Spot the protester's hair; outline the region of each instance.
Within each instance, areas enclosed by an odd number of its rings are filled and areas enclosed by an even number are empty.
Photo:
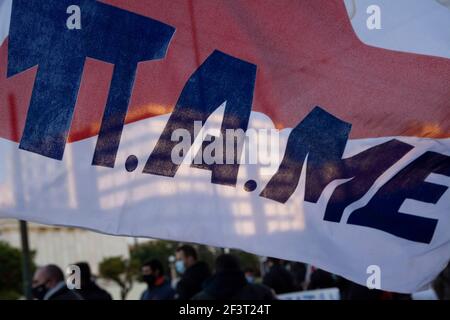
[[[229,254],[222,254],[217,257],[215,262],[215,266],[216,272],[231,271],[241,271],[240,263],[238,258],[236,256]]]
[[[189,245],[181,245],[175,250],[178,252],[182,251],[183,252],[185,256],[189,257],[193,257],[196,261],[197,259],[197,252],[195,248],[193,246]]]
[[[157,259],[152,259],[147,261],[141,266],[147,266],[151,268],[154,273],[155,270],[159,270],[160,274],[160,275],[164,275],[164,269],[162,263]]]
[[[91,280],[91,276],[92,276],[89,264],[86,262],[78,262],[74,264],[80,268],[80,279],[82,283],[89,283]]]
[[[59,282],[62,281],[64,281],[64,274],[62,270],[57,266],[53,264],[49,264],[44,267],[44,269],[49,279],[52,279]]]
[[[281,260],[277,258],[271,257],[267,257],[267,261],[270,262],[272,262],[274,264],[281,264],[282,260]]]

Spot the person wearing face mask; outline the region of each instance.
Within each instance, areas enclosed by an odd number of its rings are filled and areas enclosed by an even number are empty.
[[[143,281],[147,284],[147,289],[143,292],[141,296],[141,300],[170,300],[174,299],[175,294],[175,290],[171,286],[170,281],[164,276],[164,272],[163,267],[160,261],[156,259],[153,259],[143,264],[141,269]]]
[[[206,279],[207,279],[212,275],[209,266],[204,262],[197,260],[197,253],[195,248],[189,245],[182,245],[176,249],[176,259],[175,266],[177,273],[181,275],[181,278],[177,284],[176,289],[176,298],[179,300],[188,300],[203,289],[203,285]]]
[[[83,300],[81,296],[74,291],[67,288],[66,284],[64,280],[64,275],[62,271],[58,266],[50,264],[43,267],[37,269],[33,277],[32,286],[32,293],[35,299],[42,300]]]

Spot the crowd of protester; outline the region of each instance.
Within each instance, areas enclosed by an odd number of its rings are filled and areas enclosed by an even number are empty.
[[[242,269],[239,259],[235,256],[230,254],[222,254],[216,258],[213,273],[205,262],[199,261],[196,249],[189,245],[182,245],[176,249],[176,259],[171,273],[165,270],[161,261],[154,259],[144,263],[141,267],[141,280],[146,283],[147,287],[141,294],[141,300],[170,300],[174,299],[185,300],[267,300],[277,299],[277,295],[299,291],[332,288],[339,288],[341,300],[404,300],[411,299],[411,295],[392,293],[369,288],[357,284],[338,276],[302,263],[285,261],[269,257],[264,261],[262,278],[259,277],[260,272],[251,268]],[[37,269],[33,278],[32,291],[34,298],[42,300],[112,300],[111,294],[98,286],[92,276],[88,263],[76,263],[81,273],[80,278],[81,288],[71,290],[67,287],[62,270],[55,265],[48,265]],[[435,291],[440,299],[450,299],[450,267],[447,267],[434,282]]]

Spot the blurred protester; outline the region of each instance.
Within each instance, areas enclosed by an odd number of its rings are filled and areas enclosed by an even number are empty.
[[[248,283],[255,283],[256,274],[254,269],[252,268],[247,268],[244,270],[244,274],[246,279]]]
[[[175,294],[175,290],[171,286],[170,281],[165,277],[162,263],[158,259],[153,259],[143,264],[141,270],[142,274],[142,278],[147,285],[147,289],[143,292],[141,296],[141,300],[170,300],[174,299]]]
[[[87,262],[79,262],[74,264],[80,268],[80,282],[81,288],[76,290],[77,293],[82,296],[84,300],[112,300],[111,295],[105,290],[99,287],[94,280],[92,276],[90,267]]]
[[[264,275],[263,280],[263,284],[271,288],[278,294],[286,293],[295,291],[294,280],[292,275],[284,266],[282,260],[276,258],[268,257],[266,261],[266,265],[268,268],[268,272]]]
[[[208,265],[204,262],[197,260],[197,253],[194,247],[187,245],[182,245],[176,249],[176,257],[175,266],[176,270],[181,276],[181,278],[177,284],[176,289],[176,298],[180,300],[187,300],[192,298],[196,294],[202,290],[202,286],[205,280],[210,277],[211,273]]]
[[[64,275],[62,271],[58,266],[50,264],[43,267],[37,269],[34,275],[32,283],[32,293],[35,298],[39,300],[83,300],[83,298],[73,290],[68,289],[64,280]]]
[[[222,254],[216,259],[215,268],[215,273],[205,284],[205,288],[199,293],[194,296],[193,300],[273,300],[276,298],[270,288],[260,284],[255,284],[249,283],[240,267],[239,261],[235,256],[228,254]]]

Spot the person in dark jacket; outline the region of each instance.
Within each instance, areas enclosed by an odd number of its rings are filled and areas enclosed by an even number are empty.
[[[176,270],[181,276],[181,278],[177,284],[176,289],[176,298],[180,300],[187,300],[192,298],[196,294],[202,290],[202,286],[205,280],[209,278],[211,274],[209,267],[205,262],[198,261],[196,249],[189,245],[182,245],[176,249],[176,259],[175,266]]]
[[[163,266],[161,262],[157,259],[153,259],[143,264],[141,270],[142,274],[142,278],[147,285],[147,289],[143,292],[141,296],[141,300],[170,300],[174,299],[175,293],[174,289],[173,289],[169,280],[165,278]]]
[[[215,266],[216,272],[211,278],[206,281],[204,289],[193,297],[193,300],[273,300],[276,298],[270,288],[260,284],[249,283],[240,267],[239,261],[235,256],[228,254],[224,254],[217,257]]]
[[[79,267],[80,271],[80,289],[77,289],[76,292],[83,297],[84,300],[112,300],[111,295],[105,290],[99,287],[94,280],[92,276],[90,267],[87,262],[80,262],[75,264],[75,265]]]
[[[287,293],[295,291],[294,280],[293,276],[283,265],[282,260],[270,257],[268,257],[266,263],[269,269],[269,271],[264,275],[263,280],[263,284],[271,288],[278,294]]]
[[[73,290],[68,289],[66,284],[64,280],[64,275],[62,271],[58,266],[50,264],[43,267],[37,269],[33,277],[32,286],[32,293],[34,297],[39,300],[83,300],[82,297]]]
[[[433,283],[433,287],[440,300],[450,300],[450,263],[449,263],[446,268],[442,271],[434,281]]]

